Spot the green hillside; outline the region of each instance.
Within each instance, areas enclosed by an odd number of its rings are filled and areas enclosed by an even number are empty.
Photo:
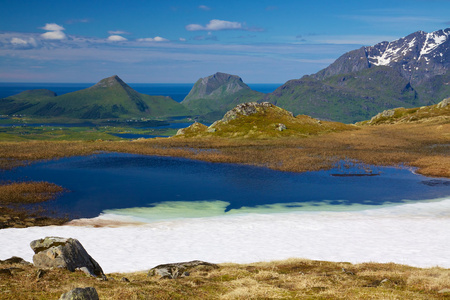
[[[125,83],[117,76],[106,78],[89,88],[59,96],[51,96],[50,90],[46,93],[44,92],[28,91],[0,100],[0,114],[9,115],[13,113],[36,117],[62,117],[76,119],[115,119],[148,118],[178,116],[187,115],[188,111],[180,104],[169,97],[161,96],[152,96],[139,93],[134,90]]]
[[[291,111],[295,114],[306,114],[320,119],[340,121],[346,123],[351,123],[369,119],[374,115],[383,110],[398,107],[413,107],[433,104],[428,97],[422,97],[398,71],[389,67],[381,66],[350,73],[331,76],[322,80],[307,76],[297,80],[291,80],[270,94],[266,96],[265,100]]]

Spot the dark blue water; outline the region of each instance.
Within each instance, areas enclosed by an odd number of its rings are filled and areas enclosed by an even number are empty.
[[[42,180],[55,183],[71,190],[50,204],[59,214],[68,214],[73,217],[95,217],[107,209],[115,209],[152,206],[164,201],[182,201],[187,202],[220,200],[230,203],[227,210],[240,208],[244,206],[252,207],[280,203],[295,203],[296,208],[322,204],[339,207],[350,207],[356,204],[378,206],[390,203],[401,203],[405,200],[420,200],[442,198],[450,195],[450,187],[449,180],[435,180],[414,174],[408,170],[392,168],[372,168],[374,176],[354,176],[344,177],[331,175],[343,173],[340,169],[299,174],[275,171],[265,168],[228,164],[216,164],[185,159],[125,154],[99,154],[91,156],[67,158],[39,163],[0,173],[2,180]],[[361,168],[349,171],[365,173]]]
[[[17,94],[26,90],[35,89],[48,89],[54,92],[58,95],[61,95],[87,88],[95,84],[93,83],[0,83],[0,99]],[[168,96],[178,102],[181,102],[191,90],[194,84],[150,84],[132,83],[128,85],[140,93],[151,95],[157,95]],[[255,90],[264,93],[270,93],[280,86],[282,84],[249,84],[250,87]]]

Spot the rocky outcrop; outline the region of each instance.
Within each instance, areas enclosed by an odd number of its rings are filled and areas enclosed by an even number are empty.
[[[449,104],[450,106],[450,98],[446,98],[448,99],[445,99],[439,103],[437,104],[437,108],[444,108],[448,106]]]
[[[370,119],[369,124],[372,124],[383,118],[388,118],[393,117],[395,113],[395,109],[388,109],[390,110],[386,110],[380,113],[379,113]]]
[[[204,125],[198,122],[195,122],[188,127],[184,128],[178,130],[176,134],[177,136],[182,135],[193,135],[204,132],[207,130],[207,126]]]
[[[266,109],[267,108],[271,108],[275,106],[268,102],[256,103],[258,102],[249,102],[247,103],[243,103],[238,105],[234,108],[226,113],[221,121],[223,122],[227,122],[231,120],[235,119],[239,116],[248,116],[262,111]]]
[[[85,288],[76,288],[68,292],[63,294],[59,299],[60,300],[99,300],[99,297],[97,292],[95,288],[91,287],[87,287]]]
[[[80,269],[94,277],[99,276],[105,277],[102,269],[98,263],[90,256],[78,240],[70,238],[52,237],[47,237],[43,239],[32,241],[30,245],[34,252],[33,261],[36,267],[41,268],[65,268],[72,272],[78,269]]]
[[[204,261],[194,260],[194,261],[166,264],[159,265],[153,268],[148,272],[148,276],[154,276],[156,275],[162,278],[175,279],[181,277],[189,276],[189,271],[200,266],[203,267],[203,270],[206,271],[219,268],[216,264],[209,263]]]

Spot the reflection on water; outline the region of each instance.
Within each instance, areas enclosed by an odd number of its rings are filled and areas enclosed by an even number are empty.
[[[75,157],[38,163],[2,173],[2,179],[43,180],[53,182],[66,188],[71,191],[51,203],[51,207],[63,214],[68,214],[73,217],[94,217],[107,210],[126,209],[132,215],[136,215],[136,211],[141,210],[140,214],[167,215],[167,217],[220,215],[224,213],[269,211],[306,210],[353,210],[361,206],[369,206],[376,207],[409,201],[443,198],[450,195],[450,187],[444,179],[442,184],[425,184],[433,179],[414,174],[409,170],[393,168],[350,166],[344,170],[340,167],[332,170],[299,174],[295,173],[274,171],[269,169],[256,167],[228,164],[217,164],[177,158],[122,154],[100,154],[84,157]],[[376,176],[332,176],[332,174],[350,174],[352,172],[380,174]],[[119,213],[127,214],[126,210]]]

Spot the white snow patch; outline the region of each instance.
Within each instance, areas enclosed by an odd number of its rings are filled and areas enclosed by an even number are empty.
[[[447,40],[449,34],[445,33],[443,34],[445,35],[439,35],[435,32],[431,32],[433,33],[428,33],[426,37],[426,40],[422,48],[420,53],[419,60],[424,55],[426,55],[430,53]]]
[[[115,227],[62,226],[36,227],[21,229],[0,229],[0,259],[5,259],[15,255],[31,261],[33,253],[29,245],[31,241],[48,236],[57,236],[77,238],[91,255],[102,267],[106,273],[147,270],[158,264],[198,259],[218,263],[227,262],[246,263],[299,257],[318,260],[360,262],[392,262],[421,267],[439,266],[450,269],[450,257],[448,253],[450,237],[450,197],[440,201],[415,203],[369,210],[345,212],[305,212],[265,214],[255,213],[240,215],[159,221],[142,225]],[[99,218],[106,220],[114,216],[108,215]],[[124,217],[118,217],[122,222]]]

